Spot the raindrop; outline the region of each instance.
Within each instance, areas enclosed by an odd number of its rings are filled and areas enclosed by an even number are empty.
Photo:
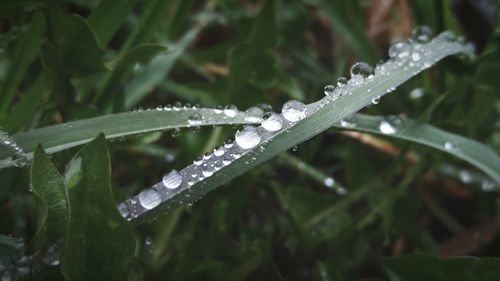
[[[333,178],[329,177],[328,177],[324,179],[324,185],[328,187],[333,187],[335,183],[335,180]]]
[[[368,64],[364,62],[356,62],[351,68],[351,78],[353,78],[355,76],[361,76],[362,78],[366,78],[374,74],[374,71],[372,67]]]
[[[341,127],[348,128],[353,128],[357,126],[357,121],[355,116],[353,115],[351,115],[345,118],[340,121]]]
[[[402,121],[399,117],[395,116],[390,116],[386,118],[385,118],[380,122],[379,126],[379,130],[384,134],[393,134],[397,133],[401,126]]]
[[[339,77],[337,80],[337,86],[340,87],[344,86],[348,84],[348,82],[347,78],[346,78],[342,76],[343,77]]]
[[[210,159],[212,156],[212,154],[208,152],[207,152],[203,155],[203,159],[206,160]]]
[[[448,141],[444,143],[444,146],[445,150],[449,150],[449,151],[458,149],[458,145],[456,143],[449,141]]]
[[[55,266],[59,265],[60,262],[59,257],[59,250],[57,246],[55,245],[51,245],[53,246],[49,246],[42,254],[41,259],[44,264],[50,266]]]
[[[371,103],[375,105],[379,103],[380,101],[380,96],[376,96],[378,97],[375,97],[371,99]]]
[[[173,106],[173,108],[175,111],[179,111],[181,110],[183,106],[181,102],[175,102]]]
[[[324,93],[326,96],[330,96],[333,95],[335,88],[333,85],[326,85],[324,88]]]
[[[456,36],[454,32],[452,31],[445,31],[438,35],[439,39],[440,38],[447,41],[454,41],[456,40]]]
[[[257,107],[249,107],[245,112],[245,116],[244,120],[248,122],[261,122],[264,114],[264,112],[261,108]]]
[[[157,190],[150,188],[148,188],[144,190],[139,194],[139,201],[143,208],[147,209],[148,210],[152,209],[159,205],[161,202],[161,197]]]
[[[409,56],[410,52],[409,53],[410,48],[409,44],[405,42],[397,42],[390,47],[388,51],[388,54],[390,58],[399,58],[401,59],[406,57]]]
[[[223,146],[221,146],[215,149],[214,150],[213,154],[218,157],[219,157],[225,154],[225,150]]]
[[[129,217],[130,213],[130,211],[128,207],[125,203],[120,203],[118,206],[118,210],[119,210],[122,216],[122,217],[127,218]]]
[[[268,131],[273,131],[271,132],[277,131],[281,129],[283,125],[283,119],[281,116],[281,115],[274,113],[270,113],[268,117],[262,122],[261,126]]]
[[[234,105],[227,105],[224,109],[224,113],[227,117],[231,117],[231,118],[236,116],[238,111],[237,107]]]
[[[222,163],[225,165],[229,165],[233,160],[232,156],[228,154],[226,154],[222,159]]]
[[[294,100],[292,100],[285,103],[282,108],[282,113],[285,119],[286,119],[291,122],[296,122],[303,119],[307,116],[307,110],[306,106],[302,103],[298,101]]]
[[[236,143],[242,148],[245,149],[250,149],[256,146],[260,143],[261,139],[260,135],[254,127],[248,126],[242,130],[237,132],[235,136]]]
[[[177,171],[175,170],[173,170],[169,173],[164,175],[162,179],[162,182],[164,186],[170,189],[175,189],[179,187],[182,183],[183,179],[182,175]]]
[[[431,28],[428,26],[417,26],[412,30],[412,34],[411,36],[413,41],[420,43],[425,43],[430,41],[432,37],[433,34]]]
[[[421,56],[420,52],[416,51],[414,51],[411,55],[412,60],[415,62],[420,61],[421,57]]]
[[[203,119],[202,115],[198,112],[193,112],[188,118],[188,123],[191,125],[201,125],[203,120]]]
[[[203,162],[203,156],[200,156],[194,160],[193,163],[194,165],[198,166],[202,164]]]
[[[226,140],[224,144],[224,147],[228,149],[232,147],[234,143],[234,139],[230,138],[231,139]]]
[[[272,110],[272,106],[269,104],[265,103],[261,103],[256,106],[260,108],[265,112],[273,111]]]
[[[204,177],[209,177],[213,175],[215,171],[215,168],[213,166],[209,165],[206,165],[202,167],[202,173]]]
[[[416,88],[412,90],[409,95],[411,99],[420,99],[424,94],[424,90],[421,88]]]
[[[221,114],[223,111],[223,107],[221,105],[217,105],[214,109],[214,112],[217,114]]]

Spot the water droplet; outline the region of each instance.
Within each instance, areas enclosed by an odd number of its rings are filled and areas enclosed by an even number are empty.
[[[231,117],[231,118],[236,116],[238,111],[238,108],[234,105],[227,105],[224,109],[224,113],[227,117]]]
[[[335,180],[333,178],[329,177],[328,177],[324,179],[324,185],[328,187],[333,187],[335,183]]]
[[[291,122],[296,122],[303,119],[307,116],[307,110],[306,106],[302,103],[298,101],[294,100],[292,100],[285,103],[282,108],[282,113],[285,119],[286,119]]]
[[[222,146],[219,147],[215,149],[214,150],[213,154],[218,157],[219,157],[225,154],[225,148]]]
[[[456,40],[456,36],[454,32],[452,31],[445,31],[438,35],[438,37],[446,41],[454,41]]]
[[[147,209],[148,210],[152,209],[159,205],[161,202],[161,197],[159,193],[155,189],[151,188],[148,188],[144,190],[139,194],[139,201],[143,208]]]
[[[127,218],[129,217],[130,213],[130,211],[128,207],[125,203],[120,203],[118,206],[118,210],[119,210],[122,216],[122,217]]]
[[[213,175],[215,171],[215,168],[213,166],[209,165],[206,165],[202,167],[202,173],[204,177],[209,177]]]
[[[346,78],[342,76],[338,78],[337,81],[337,86],[340,87],[344,86],[348,84],[348,82],[347,78]]]
[[[261,139],[260,135],[254,127],[248,126],[242,130],[237,132],[235,136],[236,143],[242,148],[245,149],[250,149],[256,146],[260,143]]]
[[[162,182],[164,186],[170,189],[175,189],[179,187],[182,183],[183,179],[182,175],[177,171],[175,170],[173,170],[169,173],[164,175],[162,179]]]
[[[481,182],[481,186],[482,190],[487,192],[495,190],[496,186],[494,182],[492,180],[486,179]]]
[[[262,122],[261,126],[268,131],[273,131],[271,132],[277,131],[281,129],[283,125],[283,119],[281,116],[281,115],[274,113],[270,113],[266,119]]]
[[[257,107],[249,107],[245,112],[245,121],[250,122],[261,122],[264,114],[264,112],[261,108]]]
[[[420,52],[416,51],[414,51],[413,53],[412,51],[411,57],[414,62],[420,61],[421,57],[421,56]]]
[[[221,105],[217,105],[214,109],[214,112],[217,114],[219,114],[223,112],[223,107]]]
[[[449,151],[458,149],[458,145],[456,143],[449,141],[448,141],[444,143],[444,146],[445,150],[449,150]]]
[[[256,106],[260,108],[265,112],[273,111],[272,110],[272,106],[269,104],[265,103],[261,103]]]
[[[26,165],[28,161],[27,155],[21,150],[16,150],[15,154],[12,157],[12,161],[14,166],[18,167],[22,167]]]
[[[459,177],[463,183],[468,184],[470,184],[473,180],[471,173],[465,170],[460,170],[459,173]]]
[[[374,74],[374,71],[372,67],[368,64],[364,62],[356,62],[351,68],[351,78],[353,78],[355,76],[361,76],[362,78],[366,78]]]
[[[410,52],[410,47],[408,43],[404,42],[397,42],[390,47],[388,51],[388,54],[390,58],[399,58],[401,59],[406,57],[409,56]]]
[[[324,88],[324,93],[326,96],[330,96],[333,95],[335,88],[333,85],[326,85]]]
[[[351,115],[341,120],[340,123],[341,127],[348,128],[353,128],[357,126],[357,121],[355,116],[353,115]]]
[[[212,154],[208,152],[207,152],[203,155],[203,159],[206,160],[210,159],[212,156]]]
[[[420,99],[424,94],[424,90],[421,88],[416,88],[412,90],[409,95],[411,99]]]
[[[193,164],[198,166],[202,164],[203,162],[203,156],[200,156],[194,160],[193,163]]]
[[[222,162],[225,165],[229,165],[233,160],[232,156],[228,154],[227,154],[223,157]]]
[[[430,27],[425,25],[423,26],[419,26],[415,27],[412,31],[412,36],[411,34],[412,39],[414,42],[423,43],[429,42],[431,40],[433,33]]]
[[[181,110],[183,106],[181,102],[175,102],[173,106],[173,108],[175,111],[179,111]]]
[[[372,97],[371,103],[375,105],[379,103],[380,101],[380,96],[378,96],[373,98]]]
[[[202,115],[198,112],[193,112],[188,118],[188,123],[191,125],[201,125],[203,121],[203,119]]]
[[[168,111],[170,111],[172,109],[172,105],[168,104],[164,106],[163,110]]]
[[[182,129],[180,128],[176,128],[172,130],[171,135],[174,138],[176,138],[182,135]]]
[[[341,187],[336,190],[337,194],[342,196],[347,194],[347,190],[345,188]]]
[[[228,149],[232,147],[234,143],[234,139],[230,138],[231,139],[226,140],[224,144],[224,147]]]
[[[397,133],[401,126],[402,122],[400,118],[396,116],[390,116],[386,118],[385,118],[380,122],[379,126],[379,130],[384,134],[393,134]]]

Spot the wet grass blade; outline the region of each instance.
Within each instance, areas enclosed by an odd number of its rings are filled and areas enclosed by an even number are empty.
[[[13,140],[24,150],[27,155],[28,160],[31,159],[37,145],[41,143],[48,153],[52,153],[66,149],[89,142],[100,133],[104,133],[108,139],[149,132],[194,126],[204,126],[234,124],[245,124],[245,114],[238,111],[234,117],[230,117],[213,109],[204,108],[204,109],[182,108],[184,109],[150,110],[122,113],[80,120],[19,133],[12,136]],[[11,166],[15,164],[8,158],[13,153],[8,147],[0,146],[0,168]],[[197,114],[202,118],[199,123],[189,121],[190,117],[196,116]]]

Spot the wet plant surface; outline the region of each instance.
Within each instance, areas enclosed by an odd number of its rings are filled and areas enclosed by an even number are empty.
[[[0,178],[2,185],[0,196],[0,280],[366,280],[500,280],[500,267],[497,219],[500,183],[498,80],[500,30],[497,3],[486,1],[206,1],[63,1],[0,3],[0,127]],[[471,10],[470,16],[463,14],[464,6]]]

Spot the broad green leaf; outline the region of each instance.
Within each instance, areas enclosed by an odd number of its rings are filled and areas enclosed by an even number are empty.
[[[234,124],[245,124],[245,114],[237,111],[235,117],[229,117],[224,114],[216,113],[215,109],[195,109],[191,108],[175,109],[166,109],[160,108],[160,110],[151,110],[121,113],[105,116],[80,120],[57,125],[50,126],[13,135],[12,137],[27,154],[28,159],[31,159],[37,145],[42,144],[48,153],[52,153],[89,142],[101,132],[105,134],[106,138],[113,138],[142,133],[194,126],[204,126]],[[8,167],[14,164],[11,160],[7,159],[12,153],[8,148],[0,145],[0,163],[0,167]],[[189,120],[192,115],[200,114],[202,118],[201,123],[197,124],[191,124]]]
[[[11,63],[11,67],[6,78],[2,88],[0,90],[1,93],[0,98],[0,118],[2,123],[6,123],[6,114],[11,108],[11,104],[12,100],[17,93],[19,85],[25,78],[28,68],[35,60],[37,58],[42,40],[42,36],[45,29],[45,19],[42,13],[38,12],[33,15],[31,24],[29,28],[25,33],[23,37],[17,52]]]
[[[45,246],[56,242],[64,237],[69,211],[67,191],[62,177],[52,163],[50,159],[41,146],[38,146],[34,154],[33,161],[31,167],[31,185],[34,193],[37,197],[38,215],[37,229],[35,239],[39,246]]]
[[[480,258],[472,257],[460,257],[444,258],[428,255],[419,254],[417,255],[410,255],[398,257],[388,257],[381,259],[382,266],[391,281],[443,281],[447,280],[460,281],[468,281],[499,280],[500,272],[500,259],[495,257],[484,257]]]
[[[341,120],[370,104],[373,99],[377,99],[389,92],[402,83],[443,58],[450,55],[461,53],[472,55],[470,46],[449,39],[442,35],[423,45],[419,45],[417,54],[412,58],[391,60],[377,67],[375,74],[359,82],[352,79],[349,84],[343,87],[336,88],[332,95],[306,106],[308,113],[306,117],[296,122],[285,122],[280,130],[275,132],[269,131],[261,127],[257,128],[257,132],[260,137],[257,145],[247,149],[234,145],[225,152],[226,155],[241,155],[241,157],[233,157],[229,163],[217,170],[212,170],[209,176],[198,177],[193,181],[184,180],[179,188],[169,190],[162,188],[163,184],[160,182],[153,186],[161,193],[162,203],[158,207],[147,210],[140,205],[137,196],[127,200],[128,209],[133,209],[133,216],[139,216],[137,223],[147,220],[188,201],[199,199],[210,191],[246,172],[284,151],[311,138],[334,125]],[[180,175],[187,178],[194,174],[202,174],[202,168],[194,163],[179,171]],[[218,163],[207,163],[208,168],[212,164],[216,165]],[[418,58],[416,64],[414,58]]]
[[[68,280],[74,281],[79,280],[127,280],[128,272],[134,255],[136,251],[136,239],[133,227],[121,216],[117,209],[111,189],[110,176],[110,162],[106,142],[102,134],[84,147],[73,159],[68,166],[65,178],[68,188],[70,207],[70,216],[64,240],[64,246],[61,255],[61,269]]]

